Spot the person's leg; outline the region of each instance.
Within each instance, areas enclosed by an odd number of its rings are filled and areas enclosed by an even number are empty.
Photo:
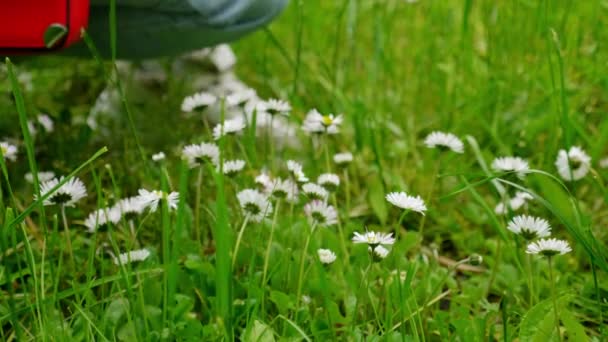
[[[280,12],[288,0],[117,0],[117,52],[119,58],[134,59],[142,59],[163,56],[170,56],[234,40],[266,24]],[[91,0],[90,21],[88,31],[103,56],[108,57],[110,53],[108,6],[108,0]],[[86,54],[86,47],[81,44],[67,51],[68,54]]]

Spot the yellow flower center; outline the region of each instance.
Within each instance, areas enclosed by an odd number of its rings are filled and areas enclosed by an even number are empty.
[[[377,239],[375,234],[368,234],[367,238],[368,244],[373,244],[377,242]]]
[[[332,115],[324,115],[322,118],[322,124],[326,126],[330,126],[333,123],[334,119]]]

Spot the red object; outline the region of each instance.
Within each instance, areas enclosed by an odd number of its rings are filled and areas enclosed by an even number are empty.
[[[66,47],[80,39],[82,29],[87,27],[89,11],[89,0],[0,0],[0,54],[17,54],[38,53],[60,49]],[[56,38],[49,40],[48,36]]]

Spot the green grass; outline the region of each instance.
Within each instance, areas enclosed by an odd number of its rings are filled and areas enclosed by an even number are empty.
[[[118,67],[95,57],[79,60],[47,56],[0,67],[0,139],[18,146],[17,161],[0,158],[0,339],[10,341],[43,340],[78,341],[234,340],[459,341],[603,341],[608,339],[608,230],[608,193],[605,185],[608,175],[598,162],[606,155],[608,100],[607,30],[603,24],[608,4],[601,1],[345,1],[293,1],[273,24],[233,44],[239,60],[235,72],[263,98],[283,98],[294,107],[288,121],[299,127],[309,108],[325,113],[344,113],[345,121],[337,135],[311,138],[298,129],[295,146],[283,148],[268,141],[268,134],[247,128],[241,136],[227,136],[218,142],[223,160],[242,158],[249,163],[237,176],[226,176],[208,164],[189,170],[179,156],[183,145],[213,140],[198,116],[186,118],[179,113],[182,99],[196,90],[190,74],[170,74],[163,84],[145,85],[130,73],[115,77]],[[294,203],[272,201],[279,210],[260,224],[248,219],[237,256],[232,251],[245,217],[235,196],[241,190],[255,187],[254,179],[265,167],[273,177],[287,178],[286,160],[300,161],[311,180],[328,171],[339,175],[342,183],[328,202],[337,208],[339,224],[313,228],[304,213],[305,197]],[[174,211],[162,199],[158,209],[88,234],[83,224],[89,213],[136,194],[140,188],[180,192],[180,203]],[[57,206],[41,206],[46,197],[35,200],[41,182],[27,183],[22,175],[35,169],[82,178],[89,196],[65,210],[73,254],[69,254],[61,213]],[[552,236],[569,241],[572,252],[550,260],[525,254],[526,242],[505,228],[517,213],[547,218],[552,227]],[[580,181],[564,182],[554,166],[559,149],[580,145],[592,158],[592,171]],[[386,259],[373,261],[366,246],[351,243],[352,235],[367,230],[395,232],[396,241]],[[117,88],[117,114],[101,120],[97,131],[85,125],[90,109],[108,82]],[[427,149],[422,140],[434,129],[454,133],[466,143],[463,155]],[[526,159],[534,171],[522,179],[490,170],[494,157],[511,155]],[[383,198],[391,190],[422,196],[428,208],[426,215],[398,210]],[[535,198],[516,213],[497,215],[494,210],[502,194],[527,191]],[[52,133],[29,134],[26,123],[41,111],[50,114],[56,126]],[[145,247],[152,253],[145,261],[116,267],[112,255]],[[327,160],[328,155],[351,150],[355,160],[345,169]],[[322,265],[317,258],[317,248],[332,249],[338,256],[332,265]],[[167,160],[154,164],[148,156],[164,150]],[[22,77],[27,71],[32,77],[32,89],[28,89]],[[469,265],[473,255],[483,256],[482,265]],[[167,69],[173,59],[162,59]]]

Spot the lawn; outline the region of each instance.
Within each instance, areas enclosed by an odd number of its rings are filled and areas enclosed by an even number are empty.
[[[208,75],[217,75],[218,61],[166,57],[153,63],[102,61],[93,57],[14,58],[0,67],[0,335],[5,341],[232,341],[608,341],[608,192],[605,183],[608,179],[608,54],[602,43],[608,40],[608,1],[537,0],[490,1],[370,0],[308,1],[293,0],[273,24],[232,44],[238,64],[210,83]],[[230,60],[224,49],[219,62]]]

